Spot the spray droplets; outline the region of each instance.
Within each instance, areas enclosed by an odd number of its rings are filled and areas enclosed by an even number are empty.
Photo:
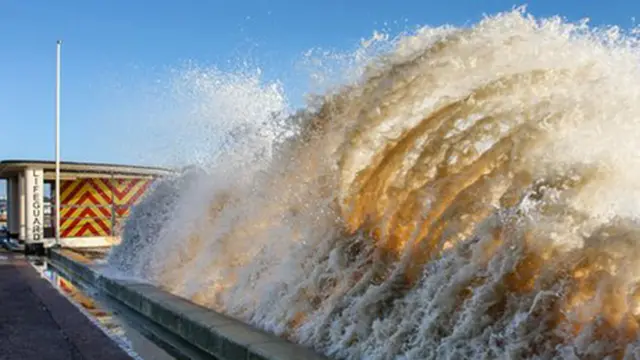
[[[615,28],[590,29],[585,22],[570,24],[558,18],[536,19],[520,9],[486,18],[472,28],[426,28],[393,39],[377,33],[343,64],[360,69],[355,78],[346,77],[343,86],[335,86],[312,107],[289,117],[267,117],[287,107],[278,86],[261,84],[258,78],[197,71],[185,74],[185,87],[210,98],[194,113],[219,114],[221,131],[231,134],[251,118],[247,133],[240,130],[237,145],[219,154],[243,166],[212,166],[205,172],[166,180],[135,209],[126,227],[124,243],[113,252],[110,263],[200,303],[337,358],[369,359],[546,358],[623,358],[638,349],[640,285],[639,161],[635,144],[640,136],[640,71],[636,36]],[[157,222],[171,213],[174,219]]]

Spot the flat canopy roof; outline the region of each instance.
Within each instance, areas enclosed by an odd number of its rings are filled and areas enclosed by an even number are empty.
[[[61,177],[88,177],[92,176],[101,177],[110,176],[119,177],[154,177],[172,174],[172,170],[158,167],[125,165],[117,164],[91,163],[63,161],[60,164]],[[28,168],[39,168],[43,169],[46,178],[51,178],[51,173],[55,173],[55,161],[26,160],[5,160],[0,162],[0,178],[5,178],[14,176]]]

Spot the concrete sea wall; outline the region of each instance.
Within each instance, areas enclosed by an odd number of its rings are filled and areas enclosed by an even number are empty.
[[[149,284],[111,279],[102,276],[92,268],[89,261],[76,253],[66,250],[52,250],[49,255],[49,260],[52,266],[58,268],[78,282],[88,283],[112,299],[124,305],[128,308],[209,355],[213,358],[223,360],[274,360],[278,359],[287,360],[299,359],[304,360],[326,359],[308,349],[252,327],[242,322],[193,303]]]

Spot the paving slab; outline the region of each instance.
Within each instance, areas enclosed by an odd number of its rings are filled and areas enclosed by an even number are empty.
[[[45,359],[57,360],[78,359],[106,360],[131,359],[131,357],[88,319],[81,311],[62,295],[31,266],[23,255],[0,250],[0,359],[14,359],[18,360]]]

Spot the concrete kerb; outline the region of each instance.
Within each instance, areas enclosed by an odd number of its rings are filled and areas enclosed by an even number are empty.
[[[62,250],[52,250],[48,256],[53,266],[61,268],[70,276],[75,276],[82,282],[89,283],[100,291],[104,292],[111,298],[121,303],[196,347],[218,359],[225,360],[247,359],[258,360],[288,360],[297,359],[306,360],[327,359],[308,349],[252,327],[242,322],[198,305],[148,284],[109,279],[100,275],[79,259],[72,259],[73,253]]]

